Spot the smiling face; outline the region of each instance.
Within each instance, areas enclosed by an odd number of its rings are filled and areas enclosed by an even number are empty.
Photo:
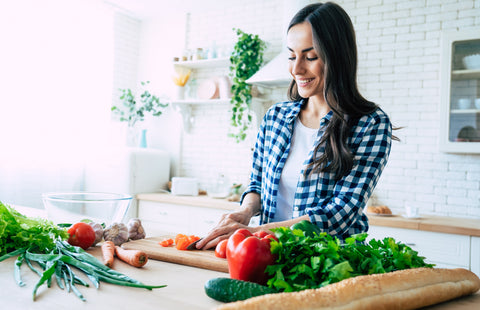
[[[290,28],[287,35],[287,47],[289,51],[289,60],[288,64],[289,71],[296,82],[298,87],[298,93],[304,98],[315,98],[323,102],[324,98],[323,92],[324,88],[324,63],[316,52],[313,47],[312,32],[311,25],[307,22],[303,22]]]

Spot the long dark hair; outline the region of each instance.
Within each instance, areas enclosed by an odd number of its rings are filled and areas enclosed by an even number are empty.
[[[313,40],[313,47],[324,63],[324,95],[327,103],[333,112],[333,114],[320,142],[314,150],[315,160],[310,166],[312,172],[332,172],[337,180],[352,169],[354,157],[347,144],[347,139],[352,128],[361,116],[370,114],[379,107],[374,103],[365,99],[359,92],[356,81],[357,69],[357,51],[355,33],[352,22],[346,12],[336,4],[328,2],[311,4],[303,8],[294,16],[289,25],[287,30],[300,23],[307,22],[311,24]],[[288,88],[288,98],[295,101],[301,100],[296,83],[293,79]],[[324,146],[325,150],[320,156],[316,157],[318,150]]]

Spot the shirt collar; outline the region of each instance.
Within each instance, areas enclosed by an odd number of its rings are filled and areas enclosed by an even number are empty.
[[[286,115],[289,123],[292,123],[296,118],[299,114],[300,111],[303,104],[306,99],[304,98],[298,101],[293,101],[292,103],[291,110],[290,108]],[[321,119],[320,124],[320,128],[326,126],[329,122],[333,114],[333,111],[330,111]]]
[[[286,118],[287,118],[289,123],[292,123],[298,115],[305,100],[306,99],[302,99],[298,101],[294,101],[291,103],[291,107],[286,114]]]

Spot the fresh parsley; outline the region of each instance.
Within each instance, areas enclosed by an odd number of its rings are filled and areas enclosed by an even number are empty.
[[[275,264],[268,266],[266,270],[271,277],[268,282],[268,286],[277,290],[288,292],[321,287],[355,276],[390,272],[397,270],[422,267],[432,267],[435,265],[425,263],[425,258],[418,255],[418,253],[406,245],[396,241],[392,238],[386,238],[382,240],[373,239],[366,243],[367,232],[346,238],[344,245],[337,238],[324,233],[316,234],[307,237],[302,230],[280,227],[273,230],[279,241],[271,241],[271,252],[279,256]]]

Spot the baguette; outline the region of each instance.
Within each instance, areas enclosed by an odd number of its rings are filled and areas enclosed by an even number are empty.
[[[339,310],[360,309],[364,310],[371,309],[379,310],[384,309],[415,309],[431,305],[474,293],[480,289],[480,279],[472,272],[464,268],[452,269],[416,268],[387,273],[354,277],[317,289],[311,289],[298,292],[270,294],[252,298],[242,301],[221,305],[218,310],[241,309],[254,310],[273,309],[277,310],[326,309]]]

